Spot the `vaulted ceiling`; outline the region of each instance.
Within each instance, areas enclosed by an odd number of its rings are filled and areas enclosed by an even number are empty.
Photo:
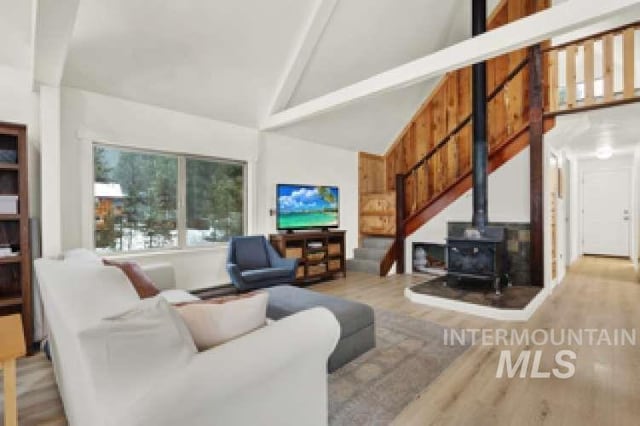
[[[260,129],[291,61],[308,34],[307,27],[317,9],[324,4],[334,5],[299,73],[280,109],[297,105],[431,53],[470,37],[470,0],[242,0],[224,1],[192,0],[156,2],[145,0],[58,0],[54,3],[40,0],[38,11],[61,13],[63,9],[74,10],[67,18],[69,39],[58,44],[66,54],[66,61],[59,68],[63,85]],[[348,149],[381,153],[390,145],[439,79],[424,82],[382,94],[277,130],[291,136]],[[33,55],[37,60],[51,51],[47,43],[33,53],[33,1],[0,0],[0,26],[3,30],[3,41],[0,45],[0,71],[4,68],[30,70]],[[56,26],[44,33],[45,40],[65,39]],[[499,0],[488,0],[488,10],[492,10]],[[39,76],[36,62],[35,79]]]
[[[81,0],[64,69],[63,85],[74,87],[256,128],[264,118],[289,59],[305,33],[305,24],[320,0],[237,0],[226,2],[195,0],[157,3],[152,9],[147,0]],[[465,0],[339,0],[336,5],[287,104],[291,106],[329,92],[438,50],[470,36],[470,0]],[[434,82],[428,82],[384,95],[279,131],[304,139],[354,150],[384,151],[427,95]]]

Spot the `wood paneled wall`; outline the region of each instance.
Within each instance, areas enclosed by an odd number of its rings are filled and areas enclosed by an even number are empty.
[[[395,190],[396,173],[406,173],[471,114],[471,66],[445,75],[383,156],[372,156],[368,154],[360,157],[360,195],[380,194],[380,199],[386,198],[384,194]],[[472,126],[469,122],[405,180],[406,212],[411,214],[448,188],[469,171],[471,167]],[[490,103],[488,108],[490,149],[494,148],[526,125],[528,114],[527,89],[528,73],[526,66]],[[493,29],[550,6],[550,0],[502,0],[488,19],[488,30]],[[488,94],[495,90],[505,79],[527,56],[527,49],[522,49],[487,61]],[[361,208],[360,222],[371,220],[370,216],[363,216]]]

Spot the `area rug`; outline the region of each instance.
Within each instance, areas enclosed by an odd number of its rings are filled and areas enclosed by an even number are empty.
[[[368,352],[335,372],[329,376],[329,424],[333,426],[380,425],[387,425],[437,377],[458,357],[467,350],[468,346],[445,346],[443,340],[443,327],[431,322],[382,310],[375,310],[376,330],[376,348]]]

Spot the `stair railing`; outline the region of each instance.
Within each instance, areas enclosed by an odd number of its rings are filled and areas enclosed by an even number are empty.
[[[405,225],[407,218],[434,202],[460,180],[468,175],[471,170],[470,152],[471,148],[471,132],[464,137],[460,136],[473,121],[470,113],[420,159],[404,173],[399,173],[395,175],[396,201],[396,233],[393,248],[395,252],[396,268],[397,273],[404,273],[404,251],[406,234]],[[496,137],[489,141],[490,153],[499,148],[505,143],[509,142],[512,135],[520,134],[528,125],[527,115],[524,109],[519,110],[517,114],[511,114],[510,103],[513,97],[524,98],[526,85],[516,86],[517,94],[510,90],[510,84],[517,78],[527,81],[524,75],[527,71],[530,56],[525,56],[487,96],[490,125],[490,131],[493,135],[499,126],[503,126],[502,130],[506,136],[502,138]],[[452,158],[456,161],[454,174],[442,169],[447,167],[446,160]],[[447,155],[451,146],[455,146],[455,155]],[[518,127],[514,130],[514,121]],[[521,106],[527,104],[521,101]]]

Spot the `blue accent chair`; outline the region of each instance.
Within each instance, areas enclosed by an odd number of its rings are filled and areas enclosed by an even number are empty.
[[[266,239],[264,236],[243,236],[241,237],[232,237],[229,244],[227,263],[227,270],[234,286],[241,291],[246,291],[278,285],[294,283],[299,260],[282,258]]]

